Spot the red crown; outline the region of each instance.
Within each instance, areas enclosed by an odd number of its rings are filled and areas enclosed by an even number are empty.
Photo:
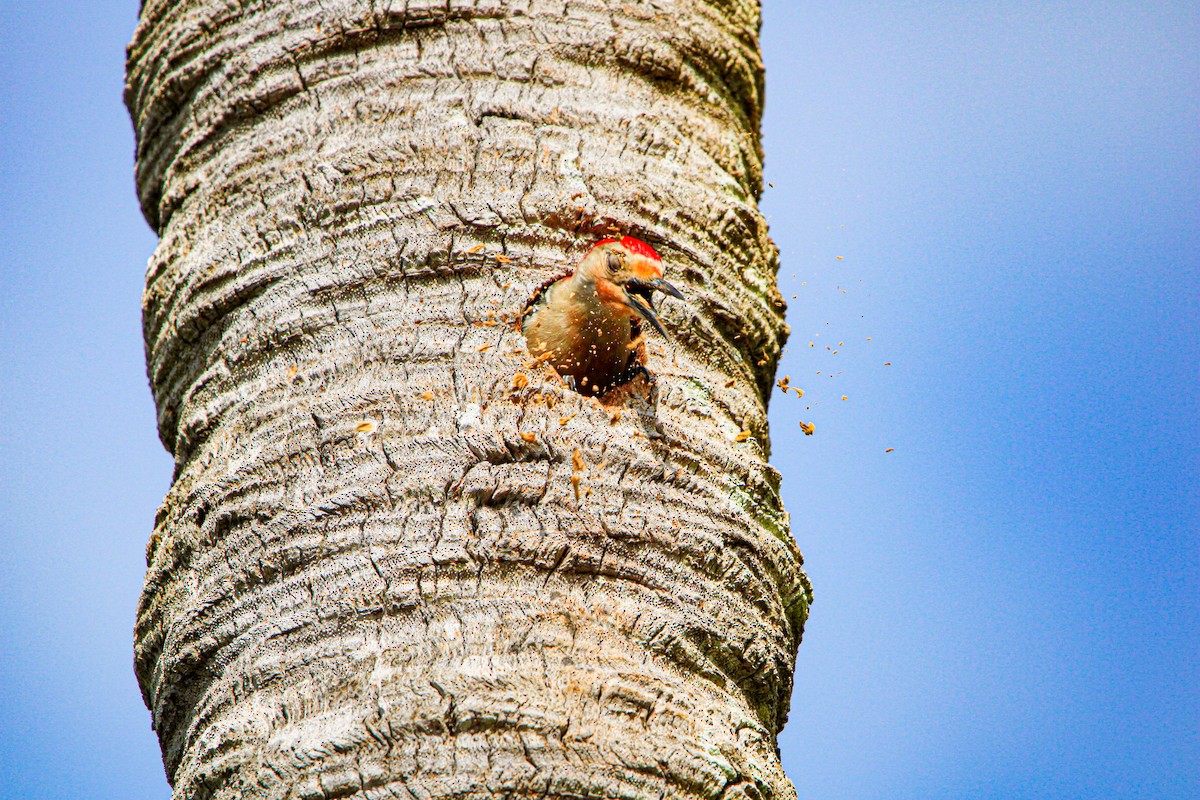
[[[631,252],[650,259],[657,262],[661,262],[662,260],[658,253],[649,245],[643,241],[631,236],[624,236],[620,241],[621,245]],[[609,238],[598,242],[592,247],[598,247],[610,243],[616,242],[617,240]]]

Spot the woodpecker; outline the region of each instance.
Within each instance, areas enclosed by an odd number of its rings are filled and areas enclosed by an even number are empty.
[[[572,389],[596,397],[641,374],[651,378],[638,357],[643,321],[666,336],[653,307],[651,292],[656,290],[683,300],[681,292],[663,279],[662,258],[649,244],[627,235],[620,240],[605,239],[596,243],[580,262],[574,273],[551,284],[535,300],[523,318],[522,326],[531,354],[553,366]]]

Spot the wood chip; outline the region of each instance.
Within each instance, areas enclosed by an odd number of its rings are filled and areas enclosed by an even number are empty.
[[[356,427],[356,432],[361,433],[372,433],[375,429],[375,423],[370,421],[366,421],[359,423]]]
[[[483,250],[485,245],[481,243],[473,246],[465,251],[466,253],[470,254],[474,254],[479,252]]]
[[[811,423],[807,423],[802,421],[799,424],[802,431],[805,435],[813,435],[815,431],[815,425]]]
[[[496,254],[495,259],[500,263],[505,264],[510,263],[512,259],[506,256],[500,254]]]
[[[529,383],[528,377],[523,373],[517,373],[514,377],[512,383],[512,387],[514,391],[518,391],[527,387]]]
[[[743,430],[734,437],[734,442],[743,442],[749,439],[752,435],[749,430]]]
[[[421,398],[427,401],[432,400],[434,396],[432,392],[427,390],[421,394]]]
[[[579,472],[584,470],[586,466],[581,450],[579,448],[575,448],[572,457],[572,464],[574,471]]]
[[[520,438],[526,442],[532,443],[537,440],[536,434],[529,432],[520,432]]]
[[[894,448],[887,448],[885,451],[885,453],[890,453],[894,452]]]
[[[525,363],[525,367],[528,369],[534,368],[544,363],[554,357],[555,353],[551,351],[540,356]]]

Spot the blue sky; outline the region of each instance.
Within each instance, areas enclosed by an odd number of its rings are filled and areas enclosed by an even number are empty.
[[[765,0],[763,43],[768,70],[766,211],[782,255],[781,281],[793,334],[781,369],[806,396],[775,394],[771,407],[775,461],[817,596],[798,666],[791,721],[781,740],[784,763],[802,798],[1195,798],[1200,793],[1200,233],[1200,9],[1184,3],[818,3]],[[140,286],[154,238],[138,214],[132,182],[132,134],[121,101],[123,49],[135,22],[136,2],[0,2],[0,739],[0,798],[165,798],[169,793],[131,668],[131,631],[152,517],[169,479],[170,461],[156,440],[140,342]],[[816,424],[815,436],[800,435],[800,420]]]

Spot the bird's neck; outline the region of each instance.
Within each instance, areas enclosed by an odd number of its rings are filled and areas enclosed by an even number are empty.
[[[570,290],[577,292],[577,297],[581,300],[587,297],[596,298],[597,283],[595,279],[582,270],[577,270],[567,282],[570,286]]]
[[[616,319],[630,316],[630,310],[624,301],[622,289],[611,281],[593,278],[582,272],[577,272],[570,281],[570,291],[574,293],[577,302],[589,311],[603,317]]]

